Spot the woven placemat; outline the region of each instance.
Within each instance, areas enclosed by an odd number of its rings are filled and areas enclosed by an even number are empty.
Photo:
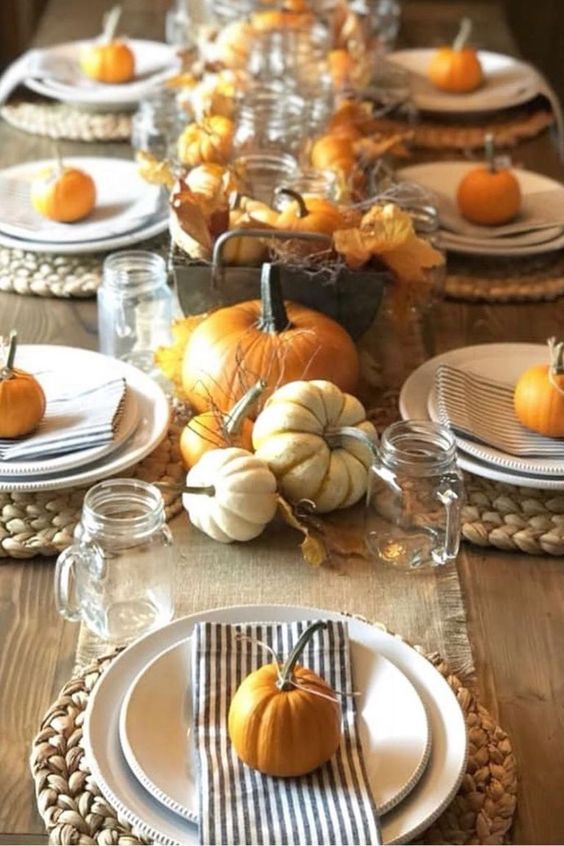
[[[80,518],[83,499],[90,486],[78,488],[49,491],[23,492],[0,492],[0,565],[2,558],[28,559],[38,556],[55,556],[73,542],[73,531]],[[166,482],[174,484],[183,483],[185,476],[179,449],[179,440],[182,428],[189,414],[180,406],[175,412],[166,436],[151,454],[134,467],[121,472],[118,476],[138,478],[148,482]],[[171,519],[182,510],[181,498],[177,494],[163,491],[167,519]]]
[[[91,774],[81,743],[84,714],[90,694],[103,674],[118,651],[94,661],[75,678],[66,684],[42,721],[39,733],[34,739],[30,763],[35,785],[37,804],[52,844],[118,844],[132,846],[149,842],[120,818],[103,796]],[[465,774],[456,797],[426,833],[418,838],[418,842],[437,844],[507,844],[516,804],[517,781],[515,761],[509,737],[476,698],[451,671],[438,654],[426,654],[420,647],[415,647],[419,653],[424,655],[444,677],[455,694],[464,714],[468,731],[469,753]]]
[[[117,112],[98,112],[83,110],[65,104],[21,101],[8,104],[2,107],[0,114],[11,126],[34,135],[44,136],[54,139],[82,141],[86,142],[129,141],[131,134],[131,114]]]
[[[445,283],[445,295],[453,299],[480,302],[526,302],[554,300],[564,294],[564,250],[546,254],[509,258],[465,257],[458,255],[449,255],[447,277]]]
[[[543,106],[532,111],[526,110],[504,115],[499,113],[493,117],[483,118],[475,122],[466,119],[462,122],[422,119],[408,126],[413,133],[411,144],[414,148],[433,151],[444,150],[453,150],[462,151],[483,148],[486,135],[493,133],[497,147],[506,148],[515,146],[521,141],[535,137],[554,123],[552,111]],[[405,130],[406,123],[398,120],[382,119],[380,123],[383,131],[396,132]]]
[[[45,297],[66,298],[87,298],[95,296],[102,279],[102,265],[109,252],[91,253],[76,255],[61,255],[50,253],[35,252],[0,246],[0,291]],[[144,249],[159,252],[165,256],[168,251],[168,236],[165,234],[135,245],[134,249]]]

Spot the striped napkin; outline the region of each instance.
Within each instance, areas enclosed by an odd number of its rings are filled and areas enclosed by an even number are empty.
[[[200,843],[215,846],[247,844],[302,846],[318,844],[381,844],[376,808],[370,791],[355,720],[354,697],[342,697],[343,733],[341,745],[333,759],[313,773],[299,778],[277,778],[263,775],[240,762],[231,746],[227,731],[227,719],[230,701],[241,681],[250,673],[272,659],[256,640],[260,640],[271,646],[279,656],[287,656],[301,634],[311,623],[303,621],[289,624],[256,624],[234,625],[207,622],[196,625],[193,638],[193,713],[194,739],[199,771]],[[337,691],[353,690],[347,625],[342,622],[331,621],[306,646],[301,663],[317,672]],[[240,639],[242,633],[252,640]]]
[[[113,440],[125,399],[126,383],[122,377],[101,381],[80,373],[81,383],[67,383],[64,390],[61,386],[61,373],[46,372],[35,374],[44,391],[46,399],[46,412],[36,430],[30,434],[16,439],[0,439],[0,461],[37,458],[68,453],[106,444]]]

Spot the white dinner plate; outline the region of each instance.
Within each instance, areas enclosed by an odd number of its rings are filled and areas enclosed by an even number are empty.
[[[455,433],[457,445],[460,449],[484,462],[521,473],[543,476],[564,476],[564,460],[556,458],[545,458],[530,456],[524,457],[516,456],[482,442],[471,440]],[[515,385],[519,377],[528,367],[540,364],[546,364],[548,359],[548,350],[546,345],[538,345],[536,356],[532,356],[529,349],[517,350],[508,359],[497,356],[473,358],[457,365],[457,369],[510,385]],[[441,423],[436,390],[432,389],[428,399],[428,410],[430,418],[435,422]]]
[[[165,216],[127,233],[102,239],[77,243],[67,243],[43,242],[16,238],[0,231],[0,246],[13,248],[24,251],[66,255],[73,255],[95,253],[118,249],[131,246],[162,234],[168,229],[168,217]]]
[[[120,712],[120,738],[123,751],[129,765],[143,786],[166,806],[190,821],[198,820],[198,800],[197,765],[192,742],[191,638],[165,651],[141,671],[127,692]],[[415,785],[425,770],[431,750],[431,738],[427,716],[420,697],[407,677],[382,655],[373,652],[363,679],[356,672],[354,685],[362,694],[356,701],[358,724],[364,759],[374,800],[381,816],[395,807]],[[351,648],[354,671],[356,646]]]
[[[130,822],[151,840],[163,844],[195,844],[199,841],[196,827],[152,797],[132,773],[121,750],[119,739],[119,709],[125,693],[143,668],[166,649],[190,637],[195,623],[203,621],[240,622],[285,622],[321,618],[342,620],[348,623],[353,652],[354,677],[363,678],[375,652],[390,661],[408,677],[420,696],[428,715],[432,738],[429,763],[418,783],[405,799],[382,818],[383,843],[402,843],[414,838],[434,821],[456,794],[466,766],[467,742],[464,717],[452,690],[431,663],[402,641],[367,623],[333,612],[296,606],[271,606],[244,606],[211,610],[183,618],[150,634],[133,644],[114,660],[97,684],[89,701],[85,718],[83,741],[88,763],[95,779],[106,799]]]
[[[83,74],[80,65],[80,53],[92,41],[80,41],[58,44],[43,50],[41,63],[45,68],[42,76],[32,76],[26,80],[27,87],[45,96],[69,104],[80,106],[107,110],[132,108],[153,89],[175,73],[179,67],[179,60],[175,48],[162,42],[136,39],[126,39],[135,56],[135,78],[129,82],[117,84],[104,84],[90,79]]]
[[[31,371],[38,368],[64,371],[70,367],[87,372],[91,370],[101,373],[105,371],[113,377],[123,377],[133,394],[138,407],[138,421],[133,433],[123,444],[107,455],[83,467],[79,466],[43,475],[32,475],[14,478],[6,475],[0,477],[0,491],[45,490],[61,489],[87,485],[130,468],[147,456],[163,439],[168,428],[170,414],[168,401],[163,391],[156,382],[136,367],[97,352],[76,348],[53,345],[18,345],[18,361]]]
[[[20,481],[27,480],[31,477],[53,474],[73,468],[84,467],[108,455],[120,447],[131,435],[139,422],[139,406],[136,393],[128,387],[125,394],[123,407],[113,439],[109,443],[50,457],[40,460],[36,458],[16,461],[0,461],[0,477],[9,476]],[[30,369],[24,363],[23,369]],[[29,364],[33,368],[33,361]]]
[[[64,160],[65,166],[81,169],[91,176],[96,186],[96,206],[88,217],[74,223],[59,223],[46,219],[33,209],[30,198],[31,183],[41,171],[54,165],[53,159],[23,163],[0,171],[0,231],[15,238],[43,243],[45,248],[49,243],[64,244],[79,244],[112,238],[133,232],[144,226],[166,219],[167,211],[160,186],[149,184],[140,176],[136,162],[123,159],[102,157],[72,157]]]
[[[403,419],[429,420],[428,405],[430,392],[433,390],[436,370],[442,364],[459,367],[474,361],[474,367],[481,360],[491,360],[495,358],[507,362],[514,357],[523,361],[538,362],[543,350],[544,356],[541,360],[546,363],[546,346],[537,344],[501,343],[471,346],[452,350],[437,356],[424,363],[409,376],[402,387],[399,399],[399,409]],[[564,490],[564,474],[557,478],[517,472],[513,470],[495,465],[460,450],[457,456],[457,460],[460,467],[479,476],[514,485],[539,489]]]
[[[458,186],[465,175],[477,166],[478,162],[445,161],[409,166],[398,171],[398,177],[402,180],[409,181],[420,185],[427,189],[445,195],[456,207],[456,197]],[[540,254],[564,248],[564,235],[560,228],[558,236],[550,240],[519,246],[503,244],[501,238],[491,240],[495,242],[489,245],[482,242],[478,245],[473,243],[472,239],[440,229],[440,244],[448,250],[470,255],[507,256],[520,256]],[[557,181],[543,175],[519,168],[512,168],[512,172],[517,176],[523,197],[531,193],[555,190],[562,190],[562,184]]]
[[[410,72],[412,98],[416,107],[423,111],[454,114],[467,114],[501,110],[520,105],[529,101],[540,93],[542,81],[534,67],[513,57],[488,51],[478,50],[478,56],[482,66],[485,79],[483,84],[473,92],[460,94],[445,92],[436,88],[427,77],[427,72],[432,56],[436,52],[436,48],[414,48],[393,52],[386,58]]]

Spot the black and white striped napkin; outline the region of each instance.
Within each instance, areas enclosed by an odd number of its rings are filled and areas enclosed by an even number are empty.
[[[341,744],[334,758],[313,773],[297,778],[278,778],[263,775],[240,762],[230,743],[227,730],[227,718],[230,701],[241,681],[250,673],[272,659],[256,642],[260,640],[270,645],[281,658],[287,656],[301,634],[311,622],[233,625],[207,622],[196,626],[193,638],[193,730],[199,773],[200,843],[212,846],[251,844],[258,846],[296,846],[336,844],[365,846],[381,843],[376,807],[369,788],[355,718],[354,697],[342,697],[343,732]],[[347,626],[344,622],[331,621],[307,644],[300,662],[320,675],[337,691],[353,691]]]

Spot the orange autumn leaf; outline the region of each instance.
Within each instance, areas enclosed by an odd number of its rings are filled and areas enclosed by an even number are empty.
[[[207,251],[211,250],[214,239],[228,228],[229,222],[229,208],[227,199],[221,192],[211,195],[191,191],[183,180],[178,180],[170,198],[170,205],[183,232]]]
[[[382,254],[381,259],[395,274],[399,279],[417,283],[426,281],[426,271],[443,264],[443,255],[438,251],[427,241],[413,234],[399,247]]]
[[[138,171],[141,177],[146,181],[152,184],[163,185],[170,189],[173,186],[175,179],[170,162],[167,160],[159,160],[151,153],[144,151],[139,151],[136,155],[136,161],[138,165]]]
[[[314,567],[319,567],[326,561],[328,554],[326,547],[320,535],[299,518],[292,507],[280,494],[278,497],[278,512],[282,520],[291,527],[302,533],[303,537],[300,547],[304,561]]]
[[[207,315],[201,314],[173,321],[171,329],[173,341],[171,346],[158,347],[154,356],[155,363],[164,375],[173,383],[177,395],[183,399],[182,382],[182,364],[187,343],[192,333]]]

